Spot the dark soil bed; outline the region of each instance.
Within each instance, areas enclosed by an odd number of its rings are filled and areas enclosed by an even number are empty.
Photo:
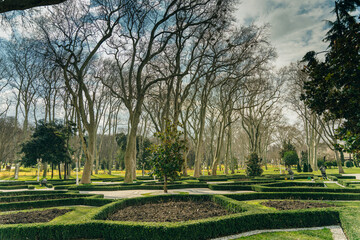
[[[153,203],[149,203],[141,205],[131,206],[119,210],[110,216],[109,215],[108,220],[121,221],[129,221],[152,222],[175,222],[193,220],[206,218],[220,216],[229,214],[228,211],[219,205],[213,202],[209,201],[195,202],[197,201],[170,201],[172,202]]]
[[[332,207],[335,205],[325,203],[315,202],[307,202],[295,200],[276,201],[268,200],[270,201],[262,202],[261,204],[268,207],[272,207],[277,209],[278,210],[293,210],[298,209],[317,208],[321,208]]]
[[[12,214],[0,215],[0,224],[10,224],[27,223],[31,223],[48,222],[55,218],[64,214],[72,210],[64,209],[49,209],[47,210],[39,211],[25,212],[21,212]]]

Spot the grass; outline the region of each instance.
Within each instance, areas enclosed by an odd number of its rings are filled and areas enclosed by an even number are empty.
[[[325,185],[329,188],[344,188],[335,183],[325,183]]]
[[[238,238],[237,240],[276,240],[280,239],[285,240],[332,240],[332,234],[330,230],[328,229],[324,229],[320,230],[307,230],[301,231],[279,232],[274,232],[258,234],[250,236]]]
[[[21,167],[19,174],[19,180],[24,181],[33,181],[37,179],[37,168],[25,168]],[[112,175],[107,174],[107,170],[99,170],[98,174],[91,175],[93,179],[100,178],[108,178],[125,177],[125,171],[112,171]],[[14,180],[14,168],[9,171],[5,171],[3,168],[0,172],[0,180]],[[268,165],[268,168],[263,167],[264,171],[263,175],[264,174],[271,174],[269,175],[277,174],[281,174],[277,166]],[[360,168],[352,167],[354,168],[348,168],[344,167],[345,174],[360,174]],[[327,174],[338,174],[338,168],[333,168],[331,169],[327,169]],[[245,175],[245,169],[240,169],[235,171],[237,175],[238,174]],[[53,179],[59,179],[58,172],[57,170],[54,170],[54,175]],[[70,179],[76,179],[75,171],[72,171],[71,174]],[[315,171],[309,174],[321,175],[321,171]],[[225,171],[221,171],[217,170],[217,175],[223,175]],[[193,176],[193,170],[189,169],[188,174],[189,176]],[[203,170],[202,172],[204,176],[208,176],[207,170]],[[137,176],[142,176],[141,170],[137,170]],[[308,174],[310,173],[297,173],[295,168],[294,171],[297,175]],[[51,172],[48,172],[47,178],[50,179],[51,177]],[[288,173],[284,171],[284,167],[282,167],[282,173]],[[82,171],[80,171],[79,176],[81,179]],[[190,183],[195,180],[189,180]],[[41,179],[43,174],[40,174]],[[148,172],[146,170],[146,175]]]

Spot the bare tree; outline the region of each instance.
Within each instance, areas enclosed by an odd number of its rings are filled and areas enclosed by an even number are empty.
[[[162,0],[160,1],[144,1],[138,2],[132,1],[126,13],[126,21],[123,22],[121,30],[116,33],[116,36],[109,45],[112,48],[116,63],[117,73],[117,78],[105,83],[112,91],[114,95],[121,99],[128,111],[129,115],[129,131],[125,156],[125,166],[126,170],[125,179],[126,183],[132,182],[135,177],[136,155],[136,137],[144,100],[150,88],[161,81],[166,81],[172,78],[183,76],[187,74],[187,69],[183,70],[181,68],[180,62],[165,75],[154,74],[156,64],[160,58],[164,56],[165,49],[172,47],[179,47],[169,44],[179,38],[179,34],[185,36],[193,31],[189,30],[195,28],[200,30],[216,23],[225,13],[232,1],[200,0],[185,1],[175,0]],[[178,53],[178,48],[173,50]]]
[[[41,74],[41,69],[39,65],[41,64],[41,59],[34,49],[37,49],[39,44],[36,40],[32,40],[27,38],[14,37],[13,37],[11,42],[8,42],[6,48],[6,69],[8,82],[14,91],[16,98],[15,116],[14,120],[17,125],[19,118],[19,114],[22,113],[23,119],[23,128],[24,136],[27,136],[31,106],[32,107],[36,98],[38,82]]]
[[[94,81],[94,72],[96,72],[96,66],[94,62],[97,53],[105,41],[109,39],[123,16],[123,11],[124,5],[123,1],[94,1],[92,4],[79,1],[74,2],[49,9],[49,15],[37,21],[42,36],[47,45],[45,51],[45,55],[53,62],[62,69],[64,84],[71,97],[71,102],[75,108],[77,115],[79,121],[87,132],[88,138],[87,142],[82,136],[82,147],[87,156],[81,181],[83,183],[91,183],[90,175],[96,152],[96,137],[99,118],[99,112],[96,111],[99,95],[95,92],[99,89],[100,81]]]

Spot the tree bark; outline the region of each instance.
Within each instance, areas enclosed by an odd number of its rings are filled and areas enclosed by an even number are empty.
[[[164,193],[168,193],[167,184],[167,175],[165,175],[164,178]]]
[[[46,178],[47,176],[48,163],[47,165],[46,161],[43,165],[43,178]]]

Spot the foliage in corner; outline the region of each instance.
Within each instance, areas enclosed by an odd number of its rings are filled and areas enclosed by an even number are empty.
[[[154,144],[149,148],[152,154],[150,158],[150,162],[153,171],[152,175],[154,175],[161,179],[164,179],[164,192],[167,193],[167,184],[168,180],[174,180],[178,178],[184,162],[184,157],[183,155],[186,149],[186,143],[182,136],[183,133],[177,129],[177,125],[172,123],[168,121],[166,125],[166,129],[162,132],[155,133],[155,136],[159,139],[159,144]]]
[[[246,171],[247,176],[261,176],[262,172],[263,174],[263,170],[261,167],[261,163],[262,159],[258,157],[259,156],[255,153],[252,153],[248,158],[247,162],[246,163],[247,166]]]

